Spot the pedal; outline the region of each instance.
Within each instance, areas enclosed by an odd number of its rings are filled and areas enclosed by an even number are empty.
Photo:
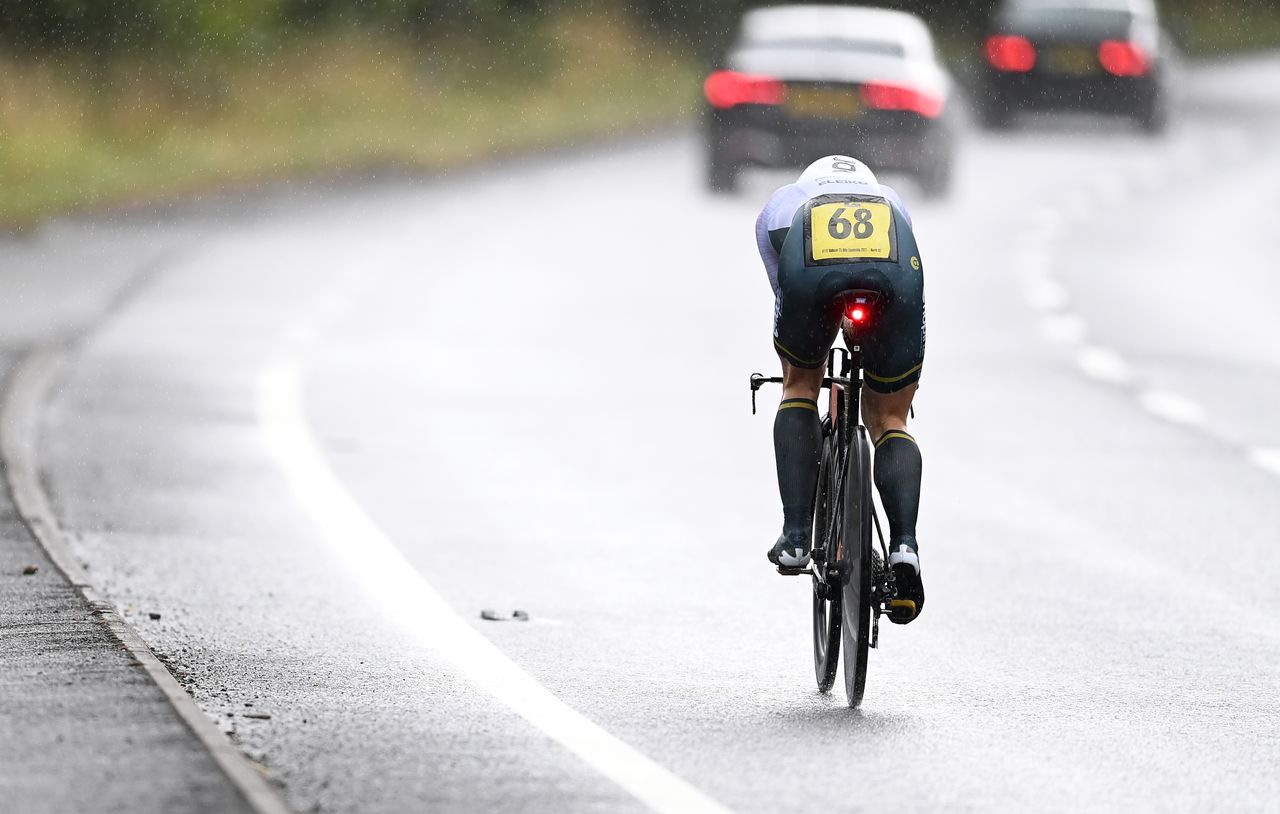
[[[905,611],[910,613],[913,620],[917,614],[917,607],[914,601],[907,599],[893,599],[888,604],[888,608],[891,615],[896,611]]]
[[[788,567],[779,565],[777,568],[778,573],[785,576],[790,576],[813,575],[813,571],[811,567],[800,568]]]

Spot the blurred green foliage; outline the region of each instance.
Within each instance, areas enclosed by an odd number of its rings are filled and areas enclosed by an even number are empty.
[[[156,52],[178,53],[190,50],[254,50],[293,31],[304,32],[343,26],[416,36],[474,28],[476,33],[497,32],[512,22],[544,10],[548,4],[521,0],[3,0],[0,4],[0,40],[13,51],[74,50],[96,55]]]
[[[696,61],[626,13],[589,10],[571,3],[551,9],[476,2],[472,16],[456,17],[456,7],[427,17],[423,0],[249,2],[204,4],[178,25],[131,19],[101,26],[112,37],[85,27],[109,0],[55,3],[77,23],[52,30],[15,28],[12,0],[0,0],[8,26],[0,40],[0,229],[69,209],[253,183],[261,179],[350,171],[363,173],[388,166],[444,170],[505,153],[660,127],[690,117],[702,72]],[[30,12],[21,25],[34,26]]]
[[[724,46],[742,10],[762,4],[761,0],[527,0],[0,0],[0,46],[11,53],[74,51],[103,61],[122,54],[176,56],[214,52],[253,52],[274,46],[295,33],[311,33],[351,27],[423,40],[440,40],[457,35],[502,45],[548,14],[568,9],[579,15],[631,12],[657,34],[691,56],[708,58]],[[1166,25],[1188,50],[1200,53],[1280,44],[1280,10],[1274,0],[1161,0]],[[953,46],[978,37],[998,0],[882,0],[870,4],[916,12],[930,20],[942,41]]]

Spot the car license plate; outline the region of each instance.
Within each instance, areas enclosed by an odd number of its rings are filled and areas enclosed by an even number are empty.
[[[793,116],[801,118],[849,119],[857,118],[863,112],[861,101],[854,88],[793,87],[788,88],[786,109]]]
[[[1098,60],[1094,52],[1086,48],[1076,47],[1052,48],[1048,53],[1047,68],[1054,73],[1073,76],[1087,75],[1095,72],[1098,67]]]

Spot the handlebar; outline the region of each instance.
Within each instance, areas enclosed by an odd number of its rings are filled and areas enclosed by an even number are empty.
[[[766,377],[758,373],[753,373],[750,377],[750,383],[752,406],[752,414],[755,415],[757,411],[756,400],[756,393],[764,384],[782,384],[784,380],[780,377]],[[852,380],[846,377],[825,376],[819,388],[830,388],[833,384],[848,387],[852,386]]]

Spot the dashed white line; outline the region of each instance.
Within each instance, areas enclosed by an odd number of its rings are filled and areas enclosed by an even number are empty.
[[[1081,348],[1077,356],[1077,364],[1086,375],[1097,380],[1114,384],[1120,384],[1128,382],[1132,376],[1129,366],[1117,352],[1109,348],[1089,345]]]
[[[297,502],[314,521],[319,538],[390,619],[477,685],[653,810],[660,812],[728,812],[726,808],[565,704],[461,618],[393,544],[333,473],[307,422],[301,397],[302,373],[294,356],[281,356],[264,370],[258,386],[258,419],[264,442],[288,481]]]
[[[1040,329],[1046,339],[1059,344],[1080,346],[1076,356],[1077,365],[1087,377],[1116,386],[1132,384],[1133,376],[1130,366],[1117,351],[1103,346],[1083,345],[1089,326],[1079,315],[1065,310],[1069,300],[1069,292],[1050,272],[1053,239],[1064,223],[1084,219],[1093,214],[1091,201],[1112,207],[1120,205],[1135,191],[1155,185],[1166,176],[1166,168],[1157,157],[1148,156],[1134,162],[1128,176],[1096,179],[1091,189],[1075,188],[1061,195],[1056,206],[1039,208],[1031,212],[1015,261],[1024,278],[1028,303],[1036,308],[1047,312],[1040,322]],[[1137,396],[1140,406],[1151,414],[1174,424],[1204,428],[1207,418],[1205,409],[1194,400],[1176,393],[1158,390],[1142,390]],[[1237,158],[1247,153],[1249,145],[1247,136],[1243,131],[1228,127],[1212,133],[1208,141],[1229,158]],[[1249,462],[1269,472],[1280,475],[1280,447],[1256,447],[1246,451]],[[1196,144],[1182,143],[1174,154],[1190,154],[1196,150]]]
[[[1200,404],[1182,395],[1165,391],[1150,390],[1142,393],[1138,398],[1142,407],[1152,414],[1172,423],[1189,426],[1202,424],[1206,413]]]
[[[1249,450],[1248,456],[1250,461],[1254,464],[1274,474],[1280,475],[1280,448],[1265,448],[1262,447]]]

